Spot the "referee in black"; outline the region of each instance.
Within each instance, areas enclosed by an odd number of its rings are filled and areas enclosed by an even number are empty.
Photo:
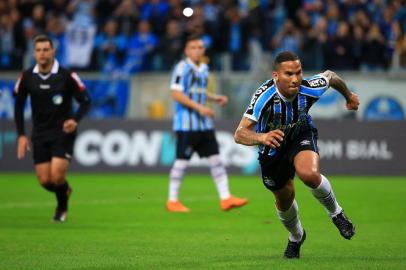
[[[37,178],[44,189],[56,193],[57,205],[53,221],[58,222],[64,222],[67,216],[68,206],[68,200],[72,190],[66,179],[66,175],[73,152],[73,148],[78,123],[88,110],[90,106],[90,99],[83,84],[77,74],[61,67],[55,57],[55,51],[52,41],[46,35],[39,35],[34,40],[34,57],[36,62],[35,66],[23,72],[17,82],[14,90],[15,100],[15,120],[18,136],[17,159],[23,159],[27,150],[31,149],[30,143],[25,133],[24,122],[24,107],[27,96],[31,97],[32,117],[32,129],[31,138],[34,162]],[[78,102],[79,107],[74,113],[72,106],[73,98]]]

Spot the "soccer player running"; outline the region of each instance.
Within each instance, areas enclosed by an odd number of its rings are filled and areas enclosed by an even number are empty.
[[[220,205],[221,209],[226,211],[236,207],[244,206],[248,201],[231,195],[229,189],[228,178],[226,170],[220,158],[218,146],[215,136],[213,121],[214,111],[210,108],[206,106],[206,100],[214,101],[223,107],[228,101],[227,96],[212,94],[207,92],[208,75],[209,75],[208,66],[201,62],[205,52],[204,45],[202,39],[198,36],[190,36],[186,41],[184,52],[187,58],[180,61],[176,66],[174,70],[171,82],[171,94],[174,101],[174,115],[173,128],[176,133],[177,140],[176,153],[176,158],[170,172],[169,193],[169,197],[166,206],[167,210],[171,212],[188,212],[191,210],[180,202],[178,196],[188,163],[193,153],[197,152],[201,158],[207,158],[210,168],[211,174],[216,186],[220,199]]]
[[[343,95],[346,100],[346,106],[348,110],[358,110],[359,100],[357,95],[349,90],[343,80],[335,73],[328,70],[322,73],[306,79],[302,79],[302,67],[298,56],[291,52],[285,51],[276,56],[274,64],[273,78],[265,82],[256,90],[248,107],[235,133],[235,141],[240,144],[249,145],[259,145],[259,159],[264,186],[273,192],[276,200],[276,209],[280,220],[289,232],[288,244],[284,254],[284,258],[300,258],[300,248],[306,238],[306,234],[301,224],[298,213],[298,207],[295,197],[294,179],[295,173],[310,190],[314,197],[324,206],[333,222],[345,239],[351,239],[355,232],[355,228],[351,221],[346,217],[336,199],[330,182],[324,175],[320,174],[317,144],[317,131],[308,112],[310,108],[330,86]]]
[[[78,123],[88,110],[90,105],[90,99],[83,84],[77,74],[69,71],[59,65],[58,61],[54,58],[55,52],[52,41],[46,35],[39,35],[34,40],[34,57],[37,65],[23,72],[15,85],[15,120],[18,136],[17,156],[19,160],[25,157],[26,151],[31,149],[30,142],[25,134],[24,119],[24,107],[27,96],[31,97],[32,117],[33,122],[31,136],[33,156],[37,178],[42,187],[56,195],[57,205],[53,220],[57,222],[64,222],[67,216],[68,206],[68,200],[72,190],[66,179],[66,175],[73,152],[73,148]],[[73,113],[72,104],[73,98],[80,104],[77,112]]]

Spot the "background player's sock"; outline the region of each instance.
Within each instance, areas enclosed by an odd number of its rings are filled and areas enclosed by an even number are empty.
[[[179,192],[188,163],[188,161],[186,160],[176,159],[170,172],[169,191],[169,201],[176,201],[178,200]]]
[[[51,192],[55,192],[55,184],[51,183],[44,183],[46,184],[41,184],[43,188]]]
[[[57,208],[60,210],[65,211],[67,210],[67,202],[68,198],[67,191],[69,187],[69,185],[67,181],[64,182],[64,183],[57,185],[55,185],[55,191],[57,199],[58,204]]]
[[[336,199],[332,188],[330,183],[327,178],[323,175],[321,175],[321,181],[320,185],[316,188],[314,189],[310,189],[315,198],[324,206],[328,213],[330,217],[333,217],[342,212],[342,208],[339,205]]]
[[[298,206],[296,200],[294,200],[290,208],[286,211],[281,211],[278,209],[276,209],[280,220],[285,227],[290,233],[289,238],[290,241],[296,242],[300,242],[302,238],[303,234],[304,231],[299,218],[298,213]]]
[[[208,162],[209,164],[212,177],[216,185],[217,190],[221,200],[228,199],[231,195],[229,189],[227,172],[221,160],[219,155],[213,155],[208,158]]]

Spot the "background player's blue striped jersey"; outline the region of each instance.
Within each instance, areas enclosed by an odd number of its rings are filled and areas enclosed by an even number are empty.
[[[188,57],[187,59],[180,61],[175,68],[172,76],[170,89],[172,90],[181,91],[193,101],[205,106],[207,97],[208,74],[209,74],[207,65],[202,63],[197,67]],[[202,131],[209,130],[214,128],[212,119],[201,115],[195,110],[189,108],[175,101],[174,104],[173,129],[176,131]]]
[[[308,78],[304,78],[299,88],[299,92],[291,101],[281,95],[273,79],[267,81],[260,86],[254,94],[244,116],[256,122],[256,132],[261,133],[266,133],[272,130],[281,129],[285,135],[285,142],[295,138],[299,132],[314,128],[311,116],[308,113],[310,108],[321,96],[329,88],[329,82],[327,78],[320,74]],[[271,149],[267,146],[259,145],[259,153],[266,154],[272,156],[277,153],[277,149]]]

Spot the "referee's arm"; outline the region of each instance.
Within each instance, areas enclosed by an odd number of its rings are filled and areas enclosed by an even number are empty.
[[[79,122],[89,110],[91,102],[85,86],[80,79],[76,73],[70,73],[71,82],[71,86],[73,90],[73,96],[75,100],[79,103],[79,107],[72,118],[65,120],[63,126],[63,131],[67,133],[71,133],[75,131]]]
[[[75,96],[75,100],[79,103],[79,107],[74,116],[75,117],[73,117],[76,122],[79,122],[89,110],[91,105],[91,101],[90,97],[87,92],[88,91],[81,91],[80,93],[76,92]]]
[[[84,116],[89,110],[91,105],[91,100],[85,86],[77,75],[76,73],[72,73],[71,75],[73,91],[73,95],[75,99],[78,103],[79,107],[74,116],[73,119],[78,123]]]
[[[24,158],[26,151],[30,149],[29,141],[25,134],[24,110],[25,103],[27,98],[27,92],[23,85],[23,77],[21,76],[17,82],[14,91],[15,101],[14,114],[14,118],[16,126],[18,136],[17,147],[17,158],[20,159]]]
[[[22,78],[21,77],[18,81],[14,91],[15,102],[14,113],[14,117],[18,136],[22,136],[25,135],[24,116],[24,108],[27,97],[27,91],[24,89],[23,84]]]

